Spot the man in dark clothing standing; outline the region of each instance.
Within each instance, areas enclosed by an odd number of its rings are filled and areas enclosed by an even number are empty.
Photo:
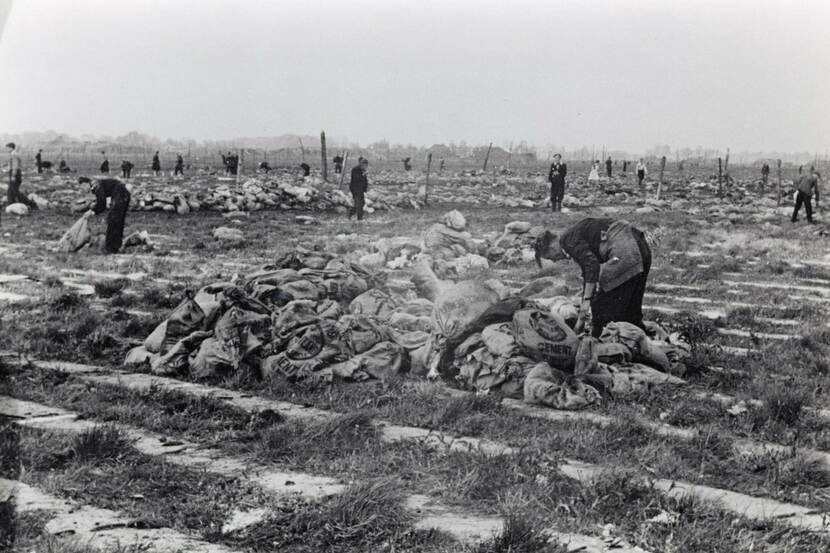
[[[342,156],[338,154],[333,158],[334,168],[335,174],[341,174],[342,170],[343,162],[344,161]]]
[[[118,253],[122,245],[126,214],[128,210],[130,201],[130,193],[124,184],[119,180],[110,178],[102,179],[92,182],[88,177],[79,177],[79,183],[90,185],[90,191],[96,195],[96,202],[93,208],[84,215],[87,217],[104,212],[107,208],[107,198],[111,199],[107,221],[106,239],[104,248],[106,253]]]
[[[310,167],[307,163],[303,162],[300,166],[303,172],[303,177],[307,177],[310,176]]]
[[[363,220],[363,210],[365,199],[365,194],[368,188],[368,180],[367,176],[368,164],[368,160],[361,157],[358,165],[353,168],[351,172],[350,189],[354,202],[354,206],[348,215],[350,219],[355,213],[358,221]]]
[[[606,167],[606,173],[609,180],[612,176],[612,168],[613,162],[612,164],[612,159],[609,155],[605,163]]]
[[[100,167],[100,172],[103,174],[109,174],[109,170],[110,171],[108,158],[106,156],[104,151],[101,151],[102,155],[104,155],[104,159]]]
[[[22,203],[33,210],[38,209],[37,204],[26,196],[20,189],[22,185],[22,161],[14,143],[9,143],[5,145],[9,150],[9,183],[7,191],[7,196],[8,204],[17,203]]]
[[[175,167],[174,168],[174,176],[178,175],[182,175],[183,177],[183,169],[184,165],[183,160],[181,154],[177,154],[177,158]]]
[[[39,149],[35,157],[37,171],[39,174],[42,173],[43,166],[42,157],[42,151],[43,150]]]
[[[410,171],[411,169],[411,158],[409,157],[405,157],[407,158],[402,159],[404,166],[405,171]]]
[[[132,163],[126,160],[122,160],[121,168],[122,172],[122,177],[125,178],[129,178],[131,175],[131,171],[133,167]]]
[[[808,174],[801,176],[797,184],[797,190],[794,210],[791,220],[793,223],[797,222],[800,209],[803,203],[806,209],[808,223],[813,223],[812,210],[812,197],[815,192],[816,206],[819,205],[820,196],[818,184],[821,175],[811,166]]]
[[[534,246],[537,262],[541,268],[541,259],[556,261],[571,258],[580,265],[584,283],[582,299],[576,330],[581,331],[591,312],[593,337],[598,337],[609,322],[628,322],[643,329],[642,303],[651,262],[651,251],[643,233],[626,221],[601,218],[587,218],[578,222],[559,237],[548,230],[538,237]]]
[[[622,171],[623,173],[627,173],[628,161],[626,160],[623,161],[623,166]]]
[[[763,194],[765,190],[767,184],[770,171],[769,165],[765,162],[762,166],[761,171],[762,178],[761,189],[761,193]]]
[[[565,178],[567,174],[567,167],[565,163],[561,163],[561,154],[558,153],[554,155],[554,161],[550,168],[549,177],[549,181],[551,185],[550,194],[552,211],[557,212],[561,211],[561,205],[564,194],[565,186]]]
[[[156,151],[152,159],[152,172],[153,170],[155,176],[159,176],[160,172],[161,172],[161,168],[159,156],[159,152],[157,151]]]

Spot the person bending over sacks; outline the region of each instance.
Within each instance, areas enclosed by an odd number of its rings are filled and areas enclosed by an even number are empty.
[[[94,215],[104,212],[107,208],[107,198],[111,199],[107,221],[106,239],[104,249],[106,253],[118,253],[122,245],[126,214],[130,204],[130,193],[125,185],[117,179],[108,178],[92,181],[86,177],[79,177],[79,183],[89,185],[90,191],[96,195],[96,202],[93,208],[83,215],[88,218]]]
[[[587,218],[578,222],[559,236],[548,230],[538,237],[534,245],[536,262],[541,266],[544,258],[555,262],[567,258],[572,259],[581,267],[584,284],[581,304],[575,331],[581,332],[590,313],[592,324],[592,336],[598,337],[608,322],[629,322],[643,329],[642,303],[651,262],[651,250],[646,240],[644,233],[626,221],[603,218]]]

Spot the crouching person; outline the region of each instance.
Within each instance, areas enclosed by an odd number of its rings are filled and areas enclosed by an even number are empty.
[[[581,267],[584,284],[579,314],[575,330],[582,331],[590,313],[592,325],[592,335],[597,338],[607,323],[615,321],[629,322],[643,329],[642,303],[651,262],[651,251],[643,233],[626,221],[601,218],[586,218],[569,228],[560,237],[549,231],[541,234],[534,245],[536,260],[540,267],[542,258],[557,261],[568,258],[572,259]]]
[[[78,182],[88,184],[91,192],[95,194],[96,200],[94,207],[85,214],[86,218],[107,211],[107,198],[111,199],[107,221],[106,239],[104,248],[106,253],[117,253],[122,245],[126,216],[130,201],[130,193],[126,186],[119,180],[109,178],[92,181],[86,177],[80,177]]]

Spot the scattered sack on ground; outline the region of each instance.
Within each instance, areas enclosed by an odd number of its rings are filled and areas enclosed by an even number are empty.
[[[581,409],[600,401],[600,393],[593,387],[552,367],[544,362],[540,362],[534,366],[525,378],[523,390],[524,402],[565,410],[572,410]]]
[[[70,253],[78,251],[90,242],[91,234],[86,217],[82,217],[73,224],[66,232],[59,241],[56,249],[60,252]]]
[[[213,232],[214,239],[224,242],[235,244],[241,244],[245,242],[245,238],[243,233],[241,230],[228,227],[218,227]]]
[[[20,216],[25,216],[29,215],[29,207],[22,203],[12,203],[7,206],[5,210],[7,214],[15,215]]]
[[[530,308],[517,311],[513,318],[513,325],[516,341],[520,349],[525,355],[538,361],[544,361],[557,369],[566,370],[572,370],[574,366],[576,353],[579,342],[579,338],[563,319],[556,315],[538,308]]]

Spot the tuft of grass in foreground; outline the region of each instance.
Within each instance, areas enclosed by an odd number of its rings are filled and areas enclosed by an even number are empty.
[[[125,455],[126,450],[129,446],[129,439],[122,430],[112,425],[105,424],[96,426],[74,437],[70,446],[70,450],[74,459],[80,462],[86,462],[102,460],[117,460]]]
[[[488,540],[479,544],[474,553],[553,553],[567,551],[566,547],[550,544],[549,540],[539,528],[525,517],[512,513],[506,517],[502,531]]]
[[[110,298],[122,292],[130,285],[130,281],[125,278],[118,278],[116,279],[108,279],[94,282],[93,287],[96,295],[103,298]]]
[[[765,394],[761,399],[763,406],[752,410],[753,421],[754,427],[761,427],[769,421],[776,421],[792,427],[799,422],[803,409],[810,404],[810,398],[804,391],[796,390],[781,386],[771,386],[765,389]]]

